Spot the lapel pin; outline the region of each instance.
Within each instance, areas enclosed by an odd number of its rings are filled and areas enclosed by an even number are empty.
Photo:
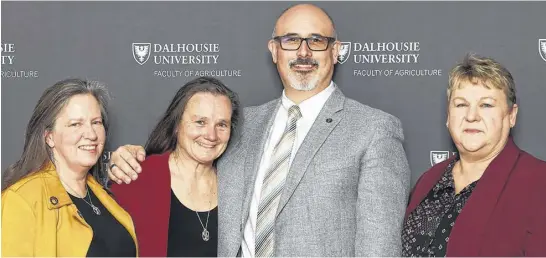
[[[327,118],[326,121],[327,123],[331,123],[332,121],[332,119],[331,118]]]

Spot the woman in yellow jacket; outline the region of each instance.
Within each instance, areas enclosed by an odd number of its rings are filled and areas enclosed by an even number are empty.
[[[98,181],[104,168],[100,158],[103,152],[108,128],[108,118],[106,109],[108,97],[106,90],[100,83],[74,79],[69,79],[57,83],[45,91],[36,106],[27,127],[24,149],[21,158],[2,174],[2,256],[137,256],[138,248],[132,219],[114,200]]]

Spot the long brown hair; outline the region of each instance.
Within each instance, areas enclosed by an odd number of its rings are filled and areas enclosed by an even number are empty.
[[[197,93],[210,93],[216,95],[225,96],[230,100],[232,109],[231,126],[232,137],[230,137],[230,142],[236,132],[237,125],[239,120],[240,112],[240,104],[237,94],[224,85],[220,80],[210,77],[199,77],[183,85],[177,92],[160,120],[150,135],[145,147],[146,155],[159,154],[169,151],[174,151],[177,145],[177,137],[176,132],[184,112],[186,106],[191,97]]]
[[[45,138],[46,132],[53,130],[58,115],[68,102],[70,98],[76,95],[89,94],[96,98],[100,106],[105,131],[108,136],[108,117],[107,106],[109,98],[108,92],[103,84],[95,81],[89,81],[78,79],[67,79],[58,82],[45,90],[35,107],[26,129],[24,148],[21,156],[19,160],[7,168],[2,174],[2,182],[1,189],[4,190],[22,178],[27,176],[32,173],[44,168],[53,158],[51,149],[46,145]],[[101,159],[90,169],[90,173],[101,182],[104,181],[104,161]]]

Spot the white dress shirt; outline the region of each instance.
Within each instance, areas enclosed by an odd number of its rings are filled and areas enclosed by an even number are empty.
[[[258,207],[260,199],[264,175],[270,165],[270,159],[273,153],[274,146],[279,142],[284,132],[288,118],[288,109],[296,104],[286,97],[284,89],[281,100],[282,104],[277,113],[274,121],[270,130],[269,138],[266,143],[264,149],[255,183],[253,194],[250,205],[250,213],[244,229],[242,245],[242,253],[243,257],[255,257],[255,247],[256,225]],[[335,89],[335,85],[332,81],[329,86],[324,90],[299,104],[300,111],[303,116],[297,121],[296,136],[290,158],[289,166],[291,165],[296,153],[324,105]]]

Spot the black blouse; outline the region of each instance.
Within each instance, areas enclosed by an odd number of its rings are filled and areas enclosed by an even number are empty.
[[[88,187],[90,193],[85,198],[85,200],[68,194],[78,209],[78,213],[91,227],[93,231],[93,237],[87,253],[87,257],[136,257],[136,248],[135,243],[128,231],[102,204],[95,195],[92,190]],[[86,201],[96,206],[100,211],[100,215],[97,215]]]
[[[168,242],[167,253],[168,257],[217,257],[218,229],[218,209],[216,207],[208,212],[196,212],[183,205],[178,199],[171,189],[171,208],[169,222]],[[203,226],[209,231],[209,237],[208,241],[203,240]]]
[[[455,194],[455,186],[452,171],[454,164],[459,160],[456,157],[447,167],[441,179],[428,194],[426,197],[408,217],[404,225],[402,235],[403,248],[402,253],[403,256],[445,256],[450,234],[458,216],[469,198],[478,181],[473,182],[462,190],[459,194]]]

